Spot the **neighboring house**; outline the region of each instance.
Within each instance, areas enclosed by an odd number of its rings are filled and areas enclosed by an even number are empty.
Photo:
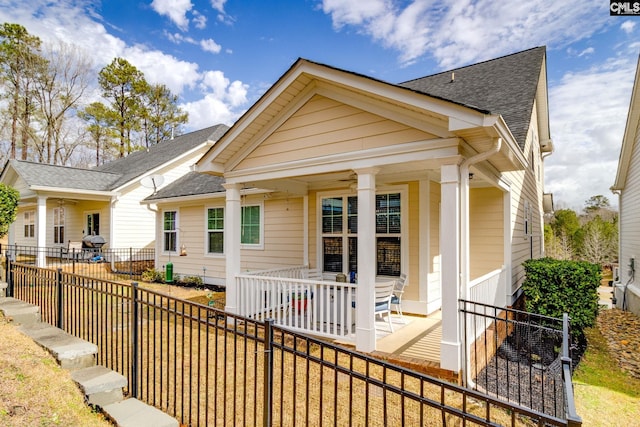
[[[358,272],[355,348],[367,352],[375,349],[373,285],[376,280],[407,274],[408,285],[402,300],[404,312],[427,314],[442,309],[441,368],[458,372],[462,365],[462,341],[457,299],[465,298],[502,306],[512,304],[518,298],[524,275],[522,261],[543,256],[543,156],[553,151],[549,131],[545,47],[538,48],[399,84],[392,84],[300,58],[232,127],[197,163],[197,170],[145,200],[158,212],[158,264],[173,263],[175,272],[205,276],[226,285],[226,310],[241,314],[244,295],[250,291],[240,277],[248,271],[304,264],[322,271],[326,280],[342,273]],[[265,288],[255,287],[255,301],[261,301]],[[187,257],[178,257],[181,245],[186,246]]]
[[[111,248],[138,248],[153,247],[155,236],[155,213],[139,202],[154,192],[153,183],[167,185],[189,172],[195,163],[229,127],[218,125],[176,137],[153,146],[147,150],[134,152],[126,157],[92,169],[83,169],[36,163],[14,159],[7,162],[0,176],[0,181],[17,189],[20,193],[17,217],[9,232],[9,244],[44,247],[67,246],[69,241],[80,242],[84,236],[94,234],[102,236]],[[39,264],[44,265],[43,252]]]
[[[629,310],[640,316],[640,285],[637,277],[638,261],[637,257],[640,256],[640,116],[640,58],[639,58],[621,150],[616,178],[611,190],[619,196],[619,273],[615,287],[614,295],[617,307]]]

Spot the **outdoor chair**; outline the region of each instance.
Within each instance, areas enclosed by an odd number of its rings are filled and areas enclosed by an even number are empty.
[[[376,283],[375,286],[375,305],[374,316],[380,316],[382,320],[385,313],[386,314],[389,327],[391,332],[393,332],[393,327],[391,321],[391,300],[396,282],[396,280],[392,280],[392,281]],[[352,300],[352,307],[356,309],[356,302]]]
[[[395,307],[395,311],[400,315],[401,319],[403,316],[401,304],[402,298],[406,284],[406,280],[407,276],[403,272],[399,278],[396,282],[391,300],[391,305]]]

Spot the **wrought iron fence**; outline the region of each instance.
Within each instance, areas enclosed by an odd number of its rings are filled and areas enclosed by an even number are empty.
[[[580,418],[576,416],[571,375],[571,339],[569,318],[559,319],[517,310],[469,301],[460,300],[460,312],[463,313],[464,344],[467,349],[466,358],[467,384],[474,389],[509,402],[513,402],[531,409],[575,422],[579,422]]]
[[[568,426],[567,420],[547,415],[471,390],[421,374],[319,339],[274,326],[273,321],[262,322],[238,316],[213,308],[131,285],[84,277],[63,271],[52,272],[29,265],[11,263],[9,267],[10,291],[14,297],[42,305],[43,319],[74,335],[94,343],[99,347],[98,362],[127,376],[129,380],[128,394],[155,406],[178,419],[181,424],[192,426],[261,425],[265,426],[322,425],[373,425],[388,426],[411,425],[474,425],[483,426],[512,425]]]
[[[63,271],[105,280],[139,280],[145,270],[155,268],[155,248],[70,248],[66,246],[46,247],[19,245],[1,245],[0,252],[5,256],[16,262],[52,269],[61,268]]]

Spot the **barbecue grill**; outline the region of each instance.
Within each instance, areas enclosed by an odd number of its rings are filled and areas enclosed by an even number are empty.
[[[88,235],[82,238],[82,245],[83,249],[93,249],[98,251],[106,244],[106,240],[102,236],[98,235]]]

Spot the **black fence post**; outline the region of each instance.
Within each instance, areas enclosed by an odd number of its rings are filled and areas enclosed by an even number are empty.
[[[9,254],[8,253],[6,257],[7,263],[6,271],[7,277],[6,276],[7,282],[7,297],[13,297],[14,295],[14,291],[13,268],[13,264],[11,260],[11,258]]]
[[[136,282],[132,282],[131,301],[132,306],[131,313],[131,349],[131,361],[130,386],[131,384],[130,393],[131,397],[137,398],[137,392],[138,354],[138,306],[137,297],[138,283]]]
[[[72,261],[72,273],[75,274],[76,272],[76,248],[74,248],[76,247],[72,248],[72,255],[71,253]]]
[[[57,268],[56,280],[57,302],[57,327],[62,330],[64,325],[63,320],[63,302],[62,279],[62,268]]]
[[[132,280],[133,276],[133,262],[132,253],[132,249],[130,246],[129,251],[129,268],[130,280]]]
[[[263,401],[263,427],[270,427],[272,420],[272,405],[273,383],[273,347],[272,343],[273,339],[273,329],[274,319],[268,319],[264,324],[265,329],[264,336],[264,381],[263,388],[264,392]]]

